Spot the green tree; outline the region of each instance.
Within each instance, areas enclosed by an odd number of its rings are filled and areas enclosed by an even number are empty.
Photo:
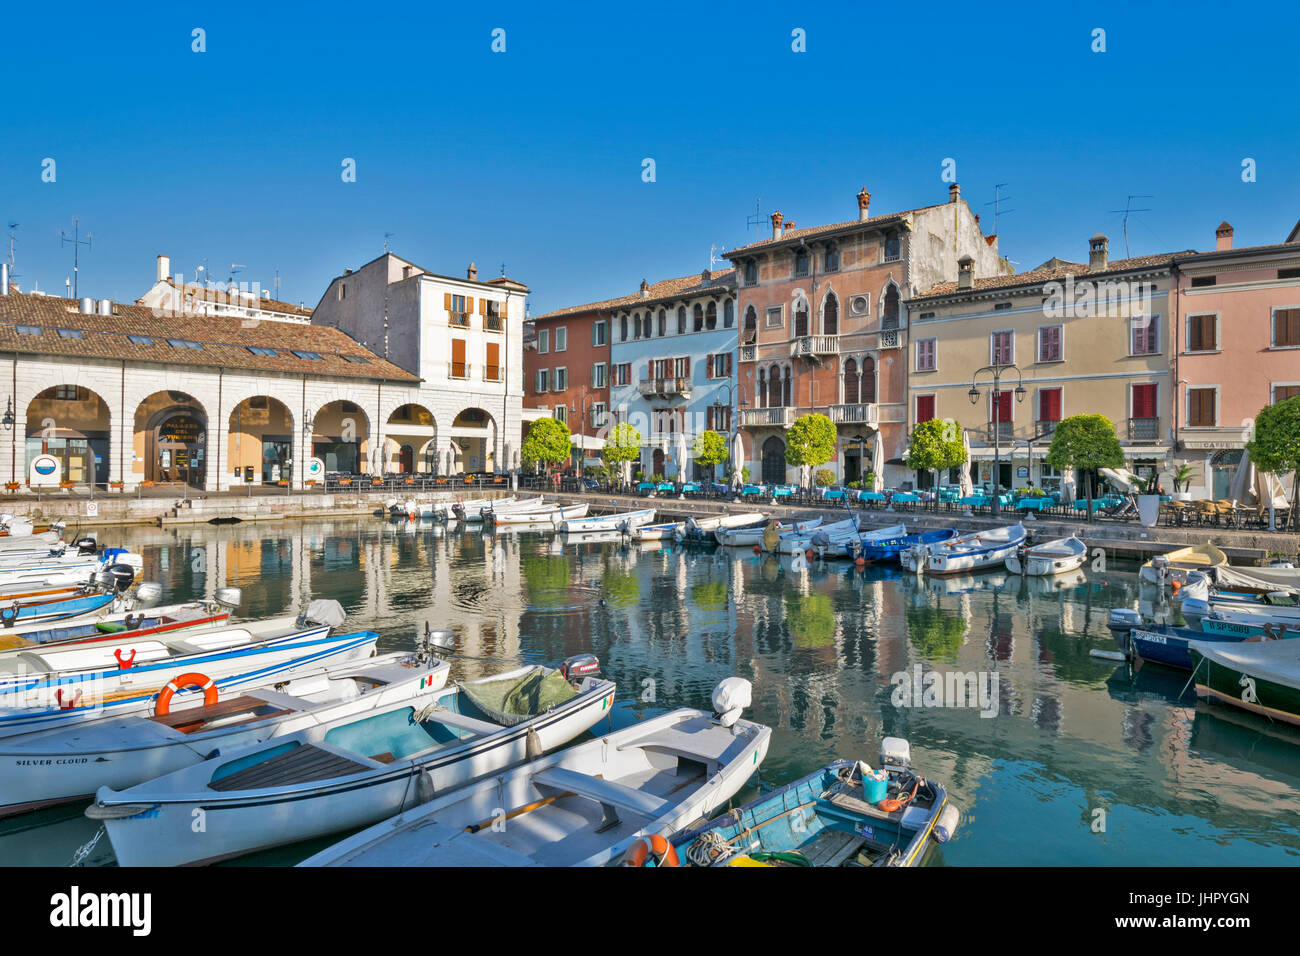
[[[698,435],[694,441],[692,454],[694,459],[699,465],[707,467],[715,467],[724,463],[730,458],[726,438],[714,430],[705,430]]]
[[[1079,469],[1090,471],[1101,468],[1123,468],[1124,456],[1112,422],[1106,416],[1099,414],[1081,414],[1064,419],[1056,425],[1051,444],[1045,459],[1048,466],[1061,471]],[[1086,483],[1087,515],[1092,520],[1093,485],[1090,474]]]
[[[615,426],[608,434],[601,456],[608,465],[614,466],[620,482],[622,481],[622,463],[638,461],[641,453],[641,434],[636,428],[626,423]]]
[[[959,466],[967,460],[967,453],[961,438],[960,430],[953,420],[930,419],[917,425],[913,431],[905,460],[908,468],[917,471],[933,471],[938,472]],[[936,491],[935,508],[938,509],[937,483],[939,478],[936,473]]]
[[[1300,395],[1274,405],[1266,406],[1257,414],[1254,426],[1254,436],[1247,444],[1247,452],[1251,461],[1259,471],[1280,475],[1290,471],[1293,475],[1293,498],[1289,522],[1294,526],[1300,526],[1300,438]]]
[[[789,465],[814,467],[827,463],[836,457],[837,427],[824,414],[810,413],[801,416],[793,423],[786,436],[786,461]]]
[[[549,467],[567,460],[570,456],[572,448],[572,438],[569,428],[565,423],[553,418],[542,418],[533,422],[521,446],[521,458],[523,462],[530,464],[541,462]]]

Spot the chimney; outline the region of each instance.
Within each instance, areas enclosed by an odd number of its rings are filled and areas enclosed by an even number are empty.
[[[1216,250],[1219,251],[1231,250],[1233,246],[1233,240],[1234,228],[1224,220],[1216,230]]]
[[[472,261],[467,270],[467,277],[469,281],[477,281],[477,269],[475,263]]]
[[[974,276],[974,259],[968,255],[961,257],[958,261],[959,270],[958,279],[958,290],[968,290],[972,288]]]
[[[1107,268],[1108,260],[1108,238],[1099,232],[1089,240],[1089,271],[1101,271]]]
[[[9,283],[9,270],[8,263],[0,263],[0,296],[6,296],[10,294]]]
[[[958,183],[954,183],[949,186],[949,203],[956,203],[960,201],[960,187]]]
[[[649,284],[644,278],[641,282],[639,289],[639,298],[648,298],[649,294]]]
[[[796,228],[796,224],[794,220],[790,220],[784,224],[784,232],[787,234],[792,233]]]
[[[870,193],[866,190],[865,185],[857,195],[858,208],[859,214],[859,221],[863,221],[869,218],[868,208],[869,210]]]
[[[156,282],[162,282],[168,280],[170,276],[170,261],[169,256],[163,255],[158,255],[156,265],[157,269]]]
[[[783,232],[782,227],[783,215],[779,210],[771,214],[772,234],[772,239],[781,239]]]

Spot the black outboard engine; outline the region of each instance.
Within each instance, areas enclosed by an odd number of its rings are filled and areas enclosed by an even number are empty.
[[[99,573],[99,581],[106,587],[111,587],[118,593],[123,593],[134,583],[135,571],[132,567],[124,564],[114,564]]]
[[[598,658],[592,653],[582,653],[568,658],[560,665],[560,672],[565,679],[573,683],[578,683],[582,678],[598,674],[600,667]]]
[[[459,521],[464,522],[466,519],[466,511],[463,504],[459,501],[451,506],[451,510]]]
[[[96,553],[98,546],[96,538],[90,536],[86,536],[77,539],[74,544],[79,554],[85,555]]]

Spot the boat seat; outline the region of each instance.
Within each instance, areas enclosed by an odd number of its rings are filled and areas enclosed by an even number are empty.
[[[654,819],[672,805],[672,801],[599,777],[559,767],[553,767],[536,773],[531,777],[535,784],[573,793],[596,801],[602,804],[621,808]]]
[[[500,732],[503,728],[501,725],[475,718],[448,710],[446,711],[436,711],[426,719],[431,722],[438,723],[477,734],[484,735]]]

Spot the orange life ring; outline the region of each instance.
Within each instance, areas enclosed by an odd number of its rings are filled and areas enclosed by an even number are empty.
[[[552,481],[554,485],[558,487],[561,482],[561,476],[558,472],[552,476]]]
[[[182,688],[191,686],[200,688],[204,693],[204,706],[211,706],[217,703],[219,696],[219,692],[213,680],[202,673],[194,672],[187,672],[172,679],[159,693],[155,707],[155,716],[163,716],[169,713],[171,698]]]
[[[663,836],[656,834],[646,838],[637,839],[625,852],[620,865],[635,867],[644,867],[650,864],[651,857],[653,857],[653,865],[659,867],[678,867],[680,863],[675,848]]]

